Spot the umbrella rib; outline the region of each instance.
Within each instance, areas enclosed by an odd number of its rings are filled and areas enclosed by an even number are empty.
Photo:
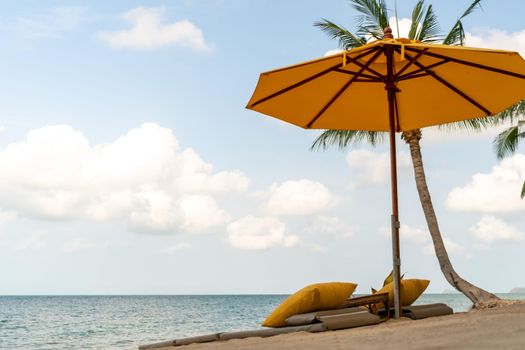
[[[386,78],[382,74],[371,68],[370,68],[368,64],[364,64],[360,62],[357,61],[360,57],[353,58],[348,56],[346,58],[349,62],[353,63],[358,66],[364,70],[366,70],[372,73],[382,80],[382,81]]]
[[[425,72],[427,70],[444,64],[450,61],[448,60],[442,60],[444,61],[437,62],[427,66],[424,66],[424,68],[420,68],[418,69],[408,73],[402,76],[398,76],[398,81],[409,79],[420,76],[419,73]],[[423,74],[428,76],[428,73]]]
[[[518,78],[525,79],[525,75],[497,68],[484,65],[455,58],[435,53],[431,52],[426,52],[425,55],[437,58],[446,59],[452,62],[469,66],[494,72],[511,76]],[[415,52],[419,52],[419,50],[412,48],[406,47],[405,50]]]
[[[336,68],[338,69],[335,69],[335,72],[351,75],[358,75],[361,77],[362,77],[368,78],[375,81],[382,82],[383,80],[371,75],[360,73],[362,74],[359,74],[356,72],[345,70],[340,68]]]
[[[432,77],[463,98],[475,106],[482,111],[487,115],[493,115],[488,109],[484,107],[479,103],[467,95],[462,91],[435,73],[434,71],[430,70],[420,63],[414,60],[414,64],[423,69]],[[411,57],[409,55],[405,54],[407,57]]]
[[[396,73],[396,79],[400,77],[402,74],[404,72],[418,59],[427,51],[428,51],[428,48],[426,48],[417,53],[417,55],[409,59],[409,62],[403,67],[402,67],[400,71]]]
[[[383,83],[383,82],[379,80],[363,79],[359,79],[359,78],[354,81],[356,82],[361,82],[378,83]]]
[[[409,80],[411,79],[418,78],[426,76],[429,76],[429,74],[425,72],[417,74],[412,74],[408,76],[405,76],[397,80],[400,81]]]
[[[267,72],[265,73],[274,73],[296,68],[312,64],[317,63],[321,61],[333,59],[335,57],[333,56],[329,56],[327,57],[310,61],[298,64],[277,69]],[[373,47],[362,50],[362,51],[359,56],[356,57],[360,58],[378,49],[378,47]],[[341,54],[345,51],[342,51],[338,54]]]
[[[295,88],[305,84],[326,74],[342,66],[342,63],[338,63],[338,64],[322,71],[316,74],[291,85],[267,96],[247,106],[248,108],[252,108],[261,103],[278,96],[291,90]],[[362,54],[358,56],[360,58],[367,55],[374,51],[372,50]],[[381,48],[374,48],[375,50],[379,50]]]
[[[361,68],[358,73],[358,74],[352,77],[330,100],[317,114],[306,126],[306,128],[310,128],[321,116],[335,101],[353,82],[357,80],[358,75],[368,67],[372,62],[376,60],[377,57],[383,53],[383,50],[378,50]]]
[[[398,108],[397,93],[395,93],[394,96],[395,115],[395,117],[396,131],[400,131],[400,124]]]
[[[339,63],[338,64],[320,72],[314,75],[300,81],[280,90],[265,97],[255,102],[248,106],[248,107],[252,108],[259,104],[289,91],[295,88],[305,84],[330,72],[334,70],[342,65],[343,64]]]

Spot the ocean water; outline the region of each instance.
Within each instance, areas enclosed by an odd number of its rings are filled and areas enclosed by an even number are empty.
[[[198,295],[196,296],[0,296],[0,349],[137,349],[138,345],[189,336],[216,332],[257,328],[268,313],[284,299],[287,295]],[[460,294],[425,294],[416,302],[421,304],[443,302],[449,305],[457,312],[466,311],[470,306],[469,300]],[[509,299],[525,299],[525,294],[500,294],[501,297]]]

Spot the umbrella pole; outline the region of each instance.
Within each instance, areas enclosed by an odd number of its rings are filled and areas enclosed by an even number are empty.
[[[400,221],[399,223],[398,204],[397,177],[396,141],[394,129],[390,129],[390,153],[391,175],[392,199],[392,213],[391,218],[392,240],[394,286],[394,298],[395,318],[399,318],[401,314],[401,303],[400,280],[400,258],[399,235]],[[391,104],[389,100],[389,109]]]
[[[401,315],[400,266],[399,230],[400,226],[398,208],[397,168],[396,147],[396,138],[395,140],[396,127],[395,102],[397,90],[393,69],[393,52],[394,48],[386,44],[385,51],[387,66],[387,75],[385,85],[388,97],[389,128],[390,150],[391,184],[392,194],[392,212],[391,219],[393,260],[394,294],[394,300],[395,318],[399,318]],[[385,38],[392,38],[391,29],[385,27]]]

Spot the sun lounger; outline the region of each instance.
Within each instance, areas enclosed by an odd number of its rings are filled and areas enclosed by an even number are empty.
[[[418,305],[406,306],[402,307],[402,316],[405,317],[410,318],[414,320],[421,319],[429,317],[440,316],[446,315],[453,314],[453,309],[443,303],[436,303],[434,304]],[[381,309],[377,312],[379,316],[383,316],[387,314],[385,309]],[[393,309],[389,310],[392,314]]]
[[[441,303],[437,303],[435,304],[419,305],[415,305],[402,308],[403,317],[407,317],[415,320],[417,319],[421,319],[429,317],[446,315],[453,314],[453,309],[445,304]]]
[[[206,335],[178,339],[167,341],[144,345],[139,346],[139,350],[153,349],[158,348],[173,346],[187,345],[195,343],[202,343],[215,341],[219,340],[219,333],[210,334]]]
[[[203,343],[221,340],[240,339],[251,337],[267,337],[276,335],[303,331],[312,333],[326,331],[328,328],[322,323],[317,323],[304,326],[300,326],[276,328],[266,328],[253,330],[217,333],[194,337],[184,338],[167,341],[139,346],[139,350],[143,350],[159,348],[171,346],[178,346],[196,343]]]
[[[251,337],[267,337],[276,335],[303,331],[312,333],[325,331],[327,330],[326,326],[322,323],[308,325],[291,327],[271,328],[267,328],[254,330],[242,331],[219,333],[220,340],[239,339]]]
[[[325,326],[329,330],[334,330],[351,328],[377,324],[381,321],[380,317],[371,313],[368,311],[359,311],[361,312],[348,313],[344,314],[334,315],[319,316],[318,318]]]
[[[195,337],[186,338],[139,346],[140,350],[152,349],[171,346],[187,345],[193,343],[201,343],[222,340],[239,339],[251,337],[266,337],[295,332],[322,332],[328,330],[333,330],[363,326],[380,323],[380,318],[372,314],[365,308],[349,308],[345,309],[329,310],[293,316],[291,323],[302,323],[299,325],[277,328],[266,328],[253,330],[218,333]]]
[[[329,310],[318,311],[307,313],[294,315],[287,318],[286,321],[287,326],[297,326],[310,324],[320,322],[319,317],[323,316],[336,315],[351,313],[366,311],[369,310],[365,307],[354,307],[350,308],[345,308],[341,309]]]

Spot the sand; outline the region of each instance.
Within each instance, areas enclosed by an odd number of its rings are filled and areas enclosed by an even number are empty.
[[[521,303],[498,307],[414,321],[406,318],[391,320],[377,325],[337,331],[330,331],[319,333],[297,333],[281,335],[267,338],[251,338],[164,348],[164,350],[205,350],[248,349],[259,350],[278,349],[295,350],[320,349],[324,350],[333,349],[465,349],[525,349],[525,304]]]

